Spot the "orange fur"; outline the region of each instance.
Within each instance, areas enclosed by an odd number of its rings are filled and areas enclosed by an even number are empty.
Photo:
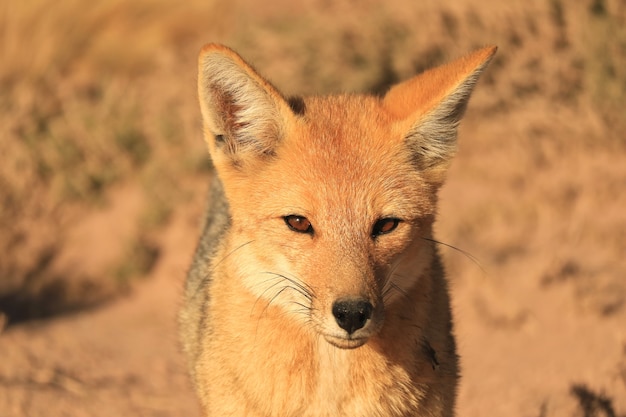
[[[304,98],[295,111],[285,98],[232,50],[211,43],[200,54],[199,92],[207,142],[218,176],[204,234],[188,278],[185,304],[181,313],[181,334],[196,387],[206,416],[452,416],[458,371],[446,282],[432,235],[438,190],[455,147],[456,129],[477,78],[496,50],[488,47],[394,86],[383,98],[364,95],[344,95]],[[313,225],[306,233],[289,228],[287,216],[298,216]]]

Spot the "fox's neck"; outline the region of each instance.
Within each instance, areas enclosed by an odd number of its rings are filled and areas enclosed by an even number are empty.
[[[428,306],[429,294],[418,294],[421,289],[415,288],[386,309],[384,328],[364,345],[355,349],[340,349],[330,344],[300,319],[288,316],[277,306],[272,305],[251,316],[251,306],[258,302],[258,297],[233,282],[220,282],[219,277],[214,284],[227,289],[227,300],[236,300],[229,304],[213,302],[212,321],[221,325],[213,333],[214,345],[206,348],[213,349],[229,346],[238,353],[223,360],[217,359],[210,378],[229,378],[246,399],[262,398],[267,410],[259,410],[259,415],[296,416],[391,415],[401,416],[416,410],[423,394],[416,388],[432,382],[436,375],[433,356],[429,355],[424,336]],[[248,408],[258,407],[252,402]]]

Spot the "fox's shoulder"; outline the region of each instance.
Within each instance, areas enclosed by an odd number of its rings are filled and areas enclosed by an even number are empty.
[[[189,358],[197,358],[201,352],[200,334],[206,330],[202,314],[210,301],[210,294],[208,290],[213,279],[212,260],[230,226],[230,217],[228,203],[224,195],[222,184],[217,175],[213,175],[210,187],[206,213],[203,217],[203,222],[201,236],[190,268],[185,283],[185,301],[179,314],[180,329],[184,332],[183,343],[183,349]],[[191,367],[192,375],[195,371]]]

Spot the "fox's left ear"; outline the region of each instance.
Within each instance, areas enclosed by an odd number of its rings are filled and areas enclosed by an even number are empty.
[[[395,86],[385,95],[383,102],[388,111],[398,120],[396,127],[403,135],[417,165],[428,177],[432,182],[439,183],[443,182],[445,172],[456,149],[457,127],[464,113],[472,91],[480,75],[495,54],[497,48],[493,46],[481,49],[445,65],[429,70]]]

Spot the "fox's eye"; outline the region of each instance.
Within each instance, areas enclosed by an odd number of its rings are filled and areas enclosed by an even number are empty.
[[[384,218],[377,221],[374,225],[372,231],[372,237],[376,237],[385,234],[389,233],[396,229],[399,223],[400,223],[400,219],[394,218]]]
[[[288,227],[292,230],[299,233],[303,233],[312,234],[313,232],[313,228],[309,220],[303,216],[293,215],[284,216],[284,220]]]

